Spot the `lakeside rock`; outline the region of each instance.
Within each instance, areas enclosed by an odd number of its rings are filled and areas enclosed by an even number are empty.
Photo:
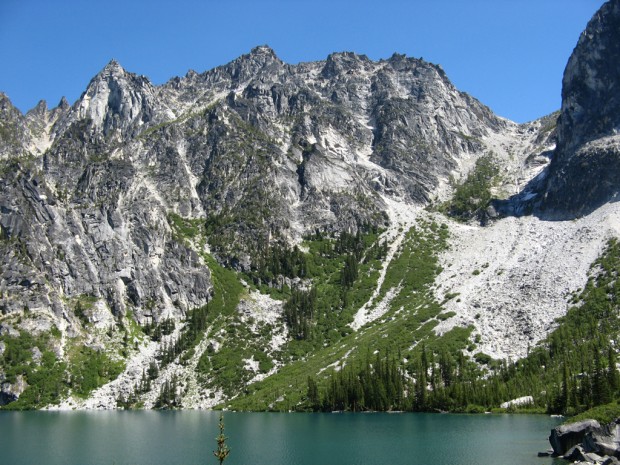
[[[555,455],[559,456],[563,456],[572,448],[580,444],[588,433],[595,429],[600,429],[600,425],[598,421],[594,420],[586,420],[583,421],[559,426],[553,429],[549,438],[549,441],[553,449]]]
[[[511,407],[517,407],[529,405],[533,405],[534,404],[534,400],[532,396],[523,396],[503,403],[499,406],[502,407],[500,408],[507,409]]]
[[[586,450],[594,451],[602,455],[620,457],[620,419],[616,419],[615,421],[589,433],[585,436],[583,444]]]
[[[555,456],[561,456],[565,459],[575,463],[615,464],[619,463],[620,451],[620,418],[602,427],[597,420],[587,420],[559,426],[553,429],[549,438]]]

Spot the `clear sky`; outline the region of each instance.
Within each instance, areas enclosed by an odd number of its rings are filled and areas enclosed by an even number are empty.
[[[42,98],[53,108],[64,94],[71,104],[81,95],[90,80],[113,57],[128,71],[147,76],[156,85],[191,69],[202,72],[230,61],[257,45],[268,44],[287,63],[321,60],[334,51],[352,51],[374,59],[387,58],[396,52],[441,64],[456,87],[473,95],[500,115],[518,122],[531,120],[559,109],[563,70],[580,34],[604,0],[194,0],[0,0],[0,88],[24,113]]]

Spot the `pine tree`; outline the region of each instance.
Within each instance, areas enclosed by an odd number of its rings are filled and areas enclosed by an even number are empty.
[[[608,349],[608,362],[607,375],[609,387],[611,391],[612,396],[615,396],[617,392],[620,387],[620,381],[618,371],[616,365],[616,358],[614,350],[611,346]]]
[[[223,415],[224,414],[220,413],[219,422],[219,434],[216,438],[217,450],[213,452],[214,456],[218,459],[220,465],[221,465],[228,456],[230,454],[230,450],[226,443],[227,438],[224,434],[224,420]]]
[[[610,402],[611,396],[607,377],[602,367],[600,357],[597,349],[594,355],[594,373],[592,385],[592,392],[593,402],[595,406],[605,404]]]
[[[346,256],[345,261],[344,267],[341,273],[341,286],[346,289],[351,287],[357,278],[359,273],[358,268],[358,264],[356,255],[351,254]]]
[[[151,361],[147,372],[149,381],[155,380],[159,375],[159,370],[156,362],[155,361]]]
[[[416,381],[416,404],[418,410],[425,410],[427,405],[427,378],[424,370],[422,369],[418,372],[418,377]]]
[[[307,395],[309,403],[312,409],[317,409],[319,405],[319,392],[318,387],[316,382],[310,375],[307,379],[308,387]]]
[[[569,372],[566,363],[563,363],[563,380],[562,384],[561,405],[562,409],[560,413],[565,413],[568,407],[569,401],[569,393],[570,389],[569,378]]]
[[[444,348],[440,355],[440,361],[439,361],[441,376],[443,383],[446,388],[450,386],[453,380],[453,361],[451,355]]]

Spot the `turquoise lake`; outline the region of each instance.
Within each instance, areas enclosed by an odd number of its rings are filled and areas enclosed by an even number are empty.
[[[537,452],[547,450],[549,430],[559,423],[559,419],[534,415],[480,415],[360,413],[356,414],[305,414],[233,413],[225,412],[225,431],[231,451],[225,465],[513,465],[536,464],[547,465],[565,463],[556,459],[537,457]],[[183,465],[218,464],[213,454],[219,413],[192,411],[180,412],[123,411],[119,412],[0,412],[0,464],[9,465]]]

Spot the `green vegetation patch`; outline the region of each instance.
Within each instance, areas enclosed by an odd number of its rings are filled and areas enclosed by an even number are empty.
[[[0,370],[4,371],[7,382],[15,383],[20,376],[27,383],[27,387],[17,400],[1,408],[21,410],[39,408],[49,404],[57,403],[68,390],[65,373],[66,364],[58,360],[51,348],[50,338],[46,335],[34,336],[22,330],[19,337],[2,336],[0,340],[5,344],[5,350],[0,359]],[[37,348],[41,354],[40,360],[36,360],[33,356]]]
[[[92,391],[114,379],[124,370],[125,366],[123,361],[112,360],[105,352],[95,350],[87,346],[82,346],[73,347],[70,353],[69,374],[69,384],[72,389],[72,393],[78,397],[87,398]]]
[[[205,255],[206,262],[211,271],[211,275],[214,291],[213,298],[209,303],[210,313],[215,316],[220,315],[230,315],[234,314],[242,294],[246,291],[239,279],[237,273],[218,264],[211,256]]]
[[[184,243],[185,241],[197,238],[200,234],[204,233],[205,225],[205,219],[186,219],[175,213],[168,213],[168,221],[171,226],[173,233],[173,238],[178,242]]]
[[[597,406],[592,408],[572,417],[567,418],[563,423],[566,424],[591,419],[597,420],[602,425],[608,424],[620,417],[620,406],[617,401],[611,403]]]
[[[412,386],[404,379],[411,379],[423,352],[436,351],[437,357],[441,350],[452,350],[451,360],[468,345],[471,328],[457,328],[439,337],[433,332],[443,308],[434,300],[430,287],[440,269],[437,262],[437,254],[446,247],[447,229],[431,221],[421,221],[419,225],[407,232],[400,251],[390,264],[380,294],[383,299],[392,288],[397,290],[387,312],[377,322],[368,324],[355,334],[350,328],[333,340],[325,338],[322,345],[281,369],[278,373],[260,382],[247,387],[245,395],[228,403],[231,408],[246,410],[321,410],[416,409]],[[346,265],[345,258],[341,256],[339,266],[327,261],[324,266],[325,276],[315,284],[318,296],[330,284],[336,285],[334,289],[342,289],[342,273]],[[330,258],[330,242],[316,236],[308,245],[313,260]],[[350,315],[370,297],[375,287],[367,283],[366,299],[350,309]],[[358,285],[369,272],[359,270],[351,287]],[[342,309],[342,295],[335,294],[333,302],[339,302]],[[373,265],[378,274],[380,262]],[[353,392],[352,397],[345,396],[343,392]],[[405,401],[406,391],[411,396]],[[381,366],[375,361],[378,355]]]
[[[486,221],[486,210],[490,204],[492,197],[491,190],[499,181],[499,168],[497,163],[492,155],[484,155],[477,160],[475,166],[463,182],[454,186],[454,193],[452,199],[440,205],[438,210],[460,221],[468,221],[472,219],[476,219],[482,222]]]
[[[92,309],[98,298],[87,294],[84,294],[74,298],[68,303],[73,310],[75,314],[84,326],[89,323],[88,317],[86,313],[88,310]]]

